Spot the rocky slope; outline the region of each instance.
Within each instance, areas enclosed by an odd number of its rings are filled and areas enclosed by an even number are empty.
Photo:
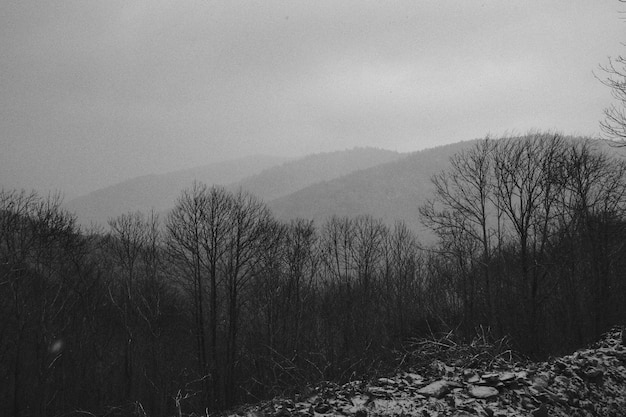
[[[475,340],[471,345],[458,345],[448,338],[418,341],[402,356],[400,371],[390,376],[369,381],[353,381],[342,385],[326,384],[316,387],[307,395],[289,399],[281,398],[232,411],[229,416],[263,417],[382,416],[451,416],[458,417],[481,416],[532,416],[536,417],[585,416],[626,416],[626,350],[621,328],[617,327],[609,332],[595,345],[569,355],[538,363],[527,362],[501,346]]]

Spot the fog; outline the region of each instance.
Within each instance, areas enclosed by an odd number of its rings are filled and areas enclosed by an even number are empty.
[[[599,65],[624,51],[624,5],[612,0],[593,1],[469,2],[410,1],[370,2],[342,1],[289,2],[141,1],[75,1],[57,2],[1,2],[0,11],[0,186],[62,191],[68,199],[134,176],[165,172],[255,154],[291,156],[363,146],[372,146],[401,151],[411,151],[477,137],[538,129],[554,129],[573,134],[596,135],[603,108],[611,103],[611,93],[595,78]]]

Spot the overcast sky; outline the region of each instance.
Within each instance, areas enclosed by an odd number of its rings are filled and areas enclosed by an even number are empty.
[[[298,155],[367,145],[406,152],[483,136],[538,129],[556,129],[566,133],[597,135],[603,108],[611,102],[610,92],[593,77],[598,65],[625,51],[626,23],[619,14],[626,6],[616,0],[510,1],[209,1],[113,0],[37,1],[0,1],[0,182],[1,186],[62,190],[68,198],[139,175],[165,172],[251,154]]]

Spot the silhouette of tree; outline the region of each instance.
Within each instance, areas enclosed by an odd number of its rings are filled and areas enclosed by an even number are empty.
[[[613,141],[621,146],[626,146],[626,57],[620,55],[616,58],[609,58],[608,64],[599,66],[605,74],[605,78],[601,80],[603,84],[611,89],[611,92],[616,102],[604,109],[604,119],[600,122],[600,126],[606,138]]]

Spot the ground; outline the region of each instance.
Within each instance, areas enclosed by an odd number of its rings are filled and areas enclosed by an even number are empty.
[[[231,412],[229,416],[261,417],[388,416],[415,416],[424,417],[447,416],[459,417],[480,416],[494,417],[515,416],[554,417],[567,416],[626,416],[626,349],[621,325],[607,333],[593,346],[544,362],[530,362],[521,360],[510,351],[494,345],[476,341],[467,345],[456,344],[445,338],[416,341],[412,349],[405,353],[395,374],[367,381],[357,380],[341,385],[326,383],[313,388],[305,397],[281,398],[240,408]]]

